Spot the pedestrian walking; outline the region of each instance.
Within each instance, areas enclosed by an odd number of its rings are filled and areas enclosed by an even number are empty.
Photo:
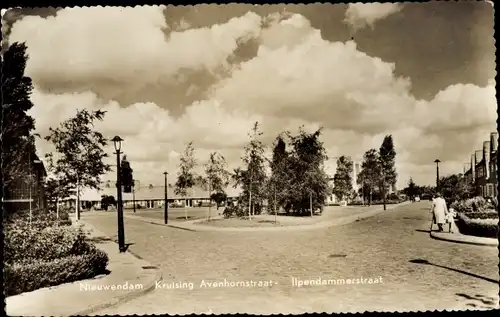
[[[433,220],[431,224],[431,232],[432,230],[432,225],[433,223],[437,224],[440,232],[444,231],[443,230],[443,225],[444,225],[446,221],[446,217],[448,213],[446,201],[443,199],[440,193],[437,193],[434,198],[432,202],[431,208],[431,212],[433,216]]]

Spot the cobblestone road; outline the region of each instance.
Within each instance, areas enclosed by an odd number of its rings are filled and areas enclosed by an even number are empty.
[[[427,231],[429,226],[428,201],[399,207],[374,217],[341,226],[311,231],[269,232],[192,232],[145,223],[137,220],[126,219],[126,240],[133,252],[163,269],[164,283],[179,282],[193,283],[195,289],[158,289],[144,296],[96,314],[145,314],[166,313],[173,314],[202,313],[252,313],[256,314],[326,312],[399,311],[457,309],[486,309],[498,307],[498,284],[486,279],[498,280],[498,252],[497,248],[459,244],[431,239]],[[382,278],[382,284],[333,285],[293,287],[291,277],[302,279],[317,279]],[[201,281],[224,280],[232,281],[272,281],[278,284],[265,288],[199,288]],[[116,232],[115,214],[88,214],[84,219],[111,236]],[[431,264],[411,263],[416,259],[425,260]]]

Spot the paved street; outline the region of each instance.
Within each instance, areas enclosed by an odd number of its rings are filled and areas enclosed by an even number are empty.
[[[127,244],[131,243],[130,250],[163,269],[164,283],[179,282],[192,282],[195,289],[158,289],[144,296],[110,309],[97,314],[149,314],[162,313],[177,314],[210,312],[217,313],[235,312],[261,314],[315,312],[412,311],[442,309],[484,309],[498,307],[498,284],[486,279],[498,280],[498,252],[497,248],[459,244],[431,239],[427,231],[429,226],[428,201],[398,207],[377,216],[346,225],[310,231],[252,232],[248,233],[228,232],[190,232],[125,218]],[[319,279],[382,278],[382,284],[332,285],[317,285],[298,288],[291,285],[292,276],[301,279]],[[111,213],[83,214],[84,219],[105,233],[116,236],[116,213]],[[273,287],[199,288],[201,281],[225,280],[232,281],[273,281]],[[427,260],[430,264],[412,263],[410,260]]]

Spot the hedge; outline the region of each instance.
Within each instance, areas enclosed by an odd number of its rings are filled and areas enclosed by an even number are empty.
[[[497,238],[499,226],[498,225],[498,219],[473,219],[469,218],[466,214],[462,213],[457,213],[457,225],[460,233],[467,235],[471,235],[481,237]]]
[[[499,217],[498,212],[493,210],[485,210],[487,211],[477,212],[470,212],[464,213],[468,218],[473,219],[498,219]]]
[[[404,200],[394,199],[389,199],[385,201],[387,205],[394,204],[398,204],[404,202]],[[353,202],[346,204],[349,206],[370,205],[369,204],[368,202],[363,203],[363,202],[356,201],[358,202]],[[383,205],[383,201],[381,200],[375,200],[371,202],[371,205]]]
[[[5,232],[4,262],[9,263],[24,262],[33,260],[48,261],[72,255],[81,255],[93,252],[96,247],[91,242],[87,241],[87,237],[83,230],[72,227],[51,227],[40,230],[28,230],[22,227],[9,227]]]
[[[95,249],[90,253],[82,255],[70,256],[46,262],[38,261],[33,261],[29,263],[24,263],[6,264],[4,271],[4,285],[6,296],[10,296],[43,288],[90,278],[97,276],[106,272],[106,267],[109,260],[107,254],[101,250]]]

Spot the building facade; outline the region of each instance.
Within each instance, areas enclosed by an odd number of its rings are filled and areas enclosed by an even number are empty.
[[[483,142],[482,150],[476,150],[471,156],[470,163],[466,164],[465,168],[464,177],[465,181],[475,186],[478,190],[477,194],[483,197],[497,197],[498,192],[497,183],[497,159],[498,137],[498,132],[492,132],[490,135],[490,140]]]
[[[44,209],[46,205],[46,201],[44,184],[47,174],[45,167],[43,163],[35,153],[30,158],[31,162],[25,166],[21,177],[19,177],[12,182],[5,188],[3,198],[2,198],[5,210],[7,211],[28,210],[30,207],[35,210],[38,209]]]
[[[360,174],[361,170],[361,162],[354,161],[353,164],[353,172],[351,176],[352,180],[352,186],[353,190],[357,193],[359,190],[359,186],[357,182],[358,175]],[[328,197],[325,203],[328,205],[334,204],[338,204],[339,202],[337,198],[333,193],[333,190]],[[331,189],[335,188],[334,187],[334,177],[329,177],[328,181]]]

